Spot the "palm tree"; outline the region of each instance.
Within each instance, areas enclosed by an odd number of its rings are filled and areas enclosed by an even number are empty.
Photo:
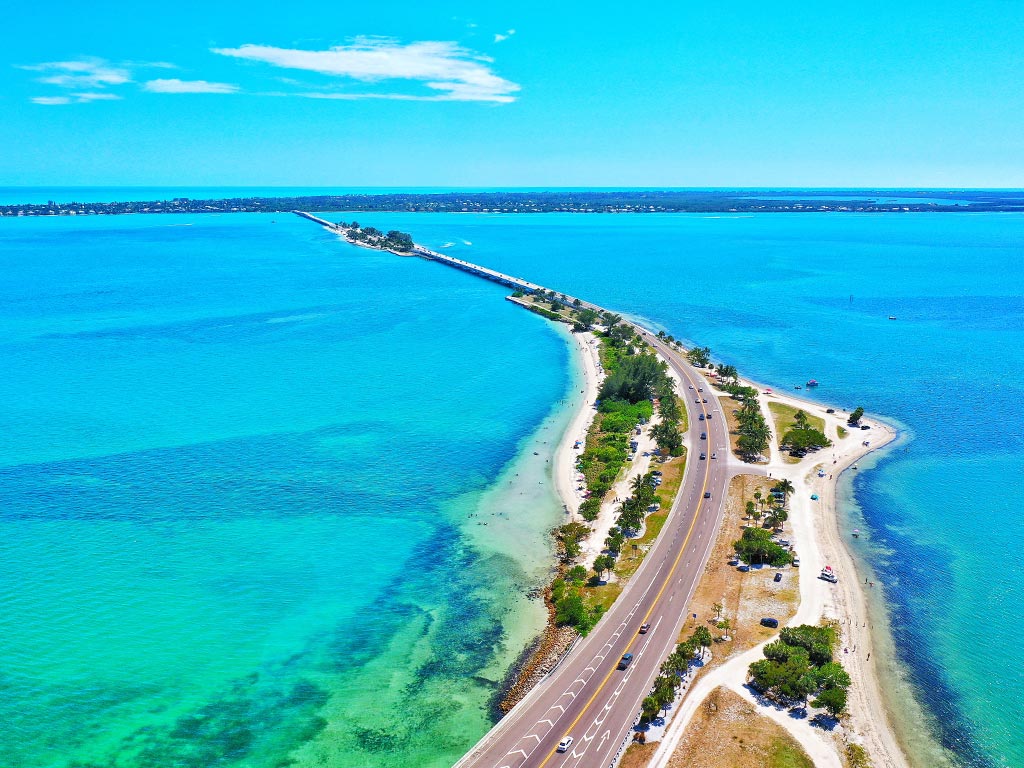
[[[776,484],[775,488],[783,493],[783,504],[787,503],[789,494],[793,493],[795,490],[793,483],[787,479],[783,479]]]

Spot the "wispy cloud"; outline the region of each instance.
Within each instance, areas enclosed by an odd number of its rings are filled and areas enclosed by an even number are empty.
[[[21,66],[20,69],[50,74],[37,78],[37,82],[64,88],[103,88],[113,85],[119,85],[131,82],[130,70],[122,66],[113,65],[102,59],[96,58],[86,58],[78,60],[60,61]]]
[[[100,92],[85,92],[72,94],[77,102],[82,103],[94,101],[108,101],[121,100],[122,97],[114,93]]]
[[[75,93],[68,96],[43,96],[30,98],[32,103],[43,105],[65,105],[75,103],[86,103],[96,101],[110,101],[121,100],[122,97],[116,94],[105,92],[85,92],[81,93]]]
[[[495,74],[490,65],[494,59],[464,48],[453,42],[426,41],[403,44],[391,38],[356,38],[350,44],[314,51],[248,44],[235,48],[211,49],[217,54],[252,61],[261,62],[284,68],[310,71],[360,82],[403,81],[420,83],[429,90],[425,94],[389,93],[299,94],[316,98],[360,99],[365,98],[435,101],[480,101],[506,103],[514,101],[520,86]]]
[[[143,87],[147,92],[159,93],[192,94],[196,93],[223,94],[235,93],[239,90],[238,86],[232,84],[199,80],[186,81],[174,78],[169,79],[158,79],[147,81]]]
[[[503,41],[516,34],[516,29],[510,29],[503,33],[496,33],[494,36],[494,42],[499,43]]]
[[[71,103],[71,98],[64,96],[42,96],[38,97],[32,97],[30,102],[41,105],[65,105]]]

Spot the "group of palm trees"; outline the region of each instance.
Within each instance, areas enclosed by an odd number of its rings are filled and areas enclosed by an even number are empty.
[[[704,626],[697,626],[689,639],[678,644],[662,665],[661,672],[654,682],[650,695],[645,698],[641,705],[643,715],[649,720],[654,718],[660,710],[665,710],[672,703],[682,682],[681,676],[686,672],[697,653],[703,658],[705,648],[710,647],[713,640],[710,631]]]
[[[755,395],[754,397],[746,397],[741,400],[741,405],[736,414],[739,425],[738,430],[739,435],[737,443],[738,452],[745,462],[755,461],[767,451],[772,435],[771,430],[760,409],[760,405]]]
[[[789,479],[781,479],[770,490],[782,494],[781,502],[772,492],[766,495],[757,489],[753,494],[754,500],[746,502],[746,514],[754,520],[755,524],[760,525],[762,517],[766,526],[778,531],[782,529],[785,522],[788,518],[786,507],[789,495],[794,492],[795,488]]]

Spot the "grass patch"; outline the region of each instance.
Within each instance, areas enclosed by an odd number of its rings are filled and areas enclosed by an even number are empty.
[[[780,726],[757,712],[754,707],[729,690],[720,687],[712,691],[698,709],[668,764],[672,768],[733,768],[737,766],[761,766],[767,768],[814,768],[814,764],[796,740]]]
[[[662,484],[658,491],[661,507],[660,511],[649,514],[646,518],[643,536],[629,542],[619,558],[615,571],[619,579],[627,579],[635,573],[646,554],[646,548],[653,543],[661,533],[680,486],[686,465],[686,455],[674,458],[658,467],[662,473]],[[634,550],[632,545],[637,545],[638,549]]]
[[[739,423],[736,412],[740,405],[738,401],[730,396],[721,396],[719,399],[723,413],[726,419],[730,440],[730,445],[733,455],[739,455],[738,441],[739,435]]]
[[[784,435],[795,425],[795,414],[801,409],[774,401],[769,401],[768,406],[775,422],[775,433],[777,442]],[[824,432],[825,426],[824,419],[804,411],[807,416],[807,422],[811,428]]]
[[[782,438],[793,428],[796,423],[795,417],[797,412],[803,409],[777,402],[771,401],[767,403],[774,422],[773,429],[774,439],[777,446],[781,446]],[[825,424],[823,418],[811,415],[804,411],[807,416],[807,423],[813,429],[824,432]],[[800,459],[792,456],[786,451],[783,456],[785,463],[798,463]]]
[[[837,434],[840,439],[845,438],[849,433],[845,428],[840,425],[837,425]]]

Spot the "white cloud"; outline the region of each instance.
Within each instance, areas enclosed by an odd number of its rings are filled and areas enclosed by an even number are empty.
[[[68,96],[43,96],[31,98],[32,103],[43,105],[65,105],[75,103],[86,103],[94,101],[106,101],[121,100],[121,97],[115,94],[103,92],[98,93],[92,92],[85,92],[81,93],[75,93]]]
[[[30,98],[32,103],[43,105],[63,105],[70,104],[72,100],[68,97],[62,96],[42,96]]]
[[[75,98],[76,102],[83,103],[94,101],[104,101],[121,100],[121,96],[111,93],[102,92],[98,93],[94,92],[88,92],[84,93],[77,93],[73,94]]]
[[[157,93],[173,93],[177,94],[194,93],[227,94],[236,92],[240,89],[236,85],[202,80],[185,81],[175,78],[170,79],[158,79],[147,81],[143,86],[146,91]]]
[[[400,80],[419,82],[435,93],[420,95],[400,93],[367,93],[327,94],[312,97],[351,99],[366,98],[382,98],[431,101],[469,101],[512,102],[520,86],[495,74],[489,66],[493,59],[466,49],[453,42],[429,41],[416,42],[404,45],[392,39],[382,38],[357,38],[349,44],[319,51],[312,51],[248,44],[232,49],[211,49],[218,54],[253,61],[262,62],[285,68],[303,70],[365,82]]]
[[[131,82],[130,71],[122,66],[114,65],[96,57],[78,60],[47,62],[19,67],[29,71],[52,73],[44,77],[36,78],[38,82],[65,88],[104,88],[111,85],[119,85]]]
[[[494,42],[497,43],[501,42],[516,34],[516,29],[510,29],[503,33],[496,33],[494,36]]]

